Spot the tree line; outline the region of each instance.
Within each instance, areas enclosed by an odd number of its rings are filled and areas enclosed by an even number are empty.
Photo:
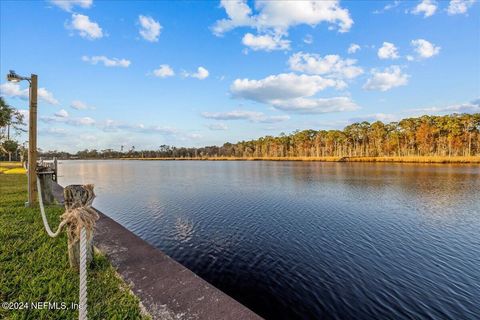
[[[136,150],[134,146],[125,151],[123,145],[121,150],[106,149],[102,150],[84,150],[73,154],[55,151],[41,153],[46,157],[93,159],[124,158],[188,158],[233,157],[237,158],[268,157],[282,158],[297,157],[374,157],[391,156],[399,157],[412,156],[480,156],[480,113],[473,114],[455,114],[440,116],[432,116],[426,115],[419,117],[407,118],[397,122],[384,123],[378,120],[372,123],[366,121],[354,123],[347,126],[342,130],[298,130],[288,134],[282,133],[278,136],[265,136],[257,139],[232,143],[226,143],[221,146],[208,146],[197,148],[179,147],[162,145],[156,150]]]
[[[24,115],[14,108],[6,103],[2,96],[0,98],[0,159],[4,158],[6,160],[21,160],[21,159],[25,153],[25,148],[21,146],[17,138],[21,132],[25,132]]]

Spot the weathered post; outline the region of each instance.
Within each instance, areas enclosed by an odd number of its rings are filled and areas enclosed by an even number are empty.
[[[56,157],[55,156],[53,161],[54,165],[54,173],[53,180],[56,182],[58,182],[58,161]]]
[[[29,138],[28,161],[28,205],[32,206],[36,200],[35,194],[36,190],[36,176],[37,154],[37,93],[38,79],[36,74],[32,74],[30,80],[30,96],[29,119]]]
[[[42,198],[44,204],[53,204],[55,199],[53,193],[53,171],[48,167],[42,166],[38,166],[37,168],[37,172],[38,178],[40,182]]]
[[[80,255],[80,234],[82,227],[85,227],[87,235],[87,267],[93,259],[93,235],[95,222],[98,218],[98,213],[91,206],[95,195],[93,191],[93,185],[70,185],[64,188],[64,202],[66,211],[62,217],[63,219],[67,220],[66,227],[67,225],[68,247],[69,263],[72,268],[79,269]]]

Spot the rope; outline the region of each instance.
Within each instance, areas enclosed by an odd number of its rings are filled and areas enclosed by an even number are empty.
[[[47,234],[51,237],[57,237],[65,224],[69,224],[68,231],[74,240],[79,238],[80,242],[80,263],[79,267],[80,271],[79,302],[79,320],[87,320],[87,243],[87,236],[90,238],[94,223],[99,217],[97,212],[90,207],[91,201],[84,207],[75,207],[74,209],[68,210],[62,215],[62,220],[58,227],[57,231],[54,233],[49,226],[44,207],[41,189],[41,185],[37,176],[37,187],[41,214],[43,223]]]
[[[85,227],[82,227],[80,235],[80,279],[79,302],[79,320],[87,320],[87,272],[86,267],[87,257],[86,234]]]
[[[39,201],[40,209],[43,222],[46,231],[49,236],[53,238],[53,237],[57,237],[59,235],[62,228],[67,222],[67,220],[63,220],[59,225],[56,232],[52,232],[52,231],[48,223],[47,217],[46,216],[42,197],[41,186],[41,185],[39,180],[37,176],[37,186]]]

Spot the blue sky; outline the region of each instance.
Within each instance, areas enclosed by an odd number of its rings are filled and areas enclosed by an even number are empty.
[[[0,53],[1,93],[8,103],[22,110],[28,109],[26,84],[15,85],[4,80],[10,68],[22,75],[36,73],[39,77],[39,148],[75,151],[81,149],[120,149],[121,145],[138,149],[156,149],[159,145],[196,146],[220,144],[307,128],[322,129],[342,128],[353,121],[391,121],[410,116],[459,112],[480,112],[480,4],[472,0],[436,1],[247,1],[138,2],[77,0],[73,1],[0,1]]]

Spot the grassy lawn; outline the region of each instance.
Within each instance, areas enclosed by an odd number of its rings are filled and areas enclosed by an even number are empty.
[[[43,302],[57,303],[59,309],[62,302],[67,304],[78,303],[79,279],[78,274],[69,268],[67,252],[67,241],[65,233],[56,238],[50,238],[45,232],[40,215],[39,208],[25,208],[27,177],[23,174],[0,174],[0,302],[26,302],[30,303]],[[97,253],[88,272],[88,314],[90,319],[146,319],[147,317],[141,314],[138,299],[132,295],[124,282],[116,276],[116,272],[105,257]],[[51,310],[47,309],[9,310],[0,307],[0,319],[71,319],[78,318],[78,311],[69,309],[63,310]],[[49,206],[46,211],[53,230],[59,224],[59,216],[65,211],[62,206]]]

